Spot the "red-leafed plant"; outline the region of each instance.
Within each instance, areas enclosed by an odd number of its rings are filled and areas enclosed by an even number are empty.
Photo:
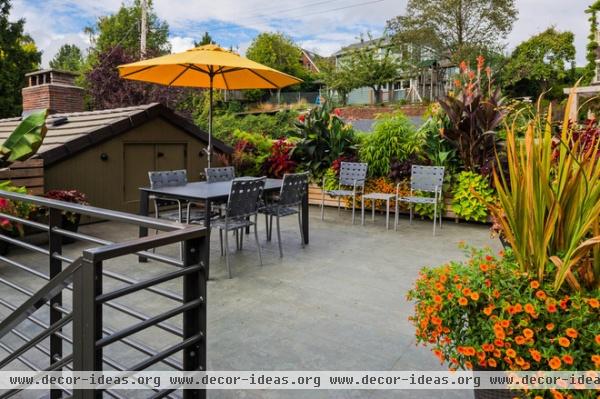
[[[296,163],[291,158],[291,153],[295,146],[293,143],[283,138],[274,141],[271,149],[271,153],[266,162],[266,168],[268,175],[277,178],[281,178],[286,173],[292,173],[296,167]]]
[[[44,194],[44,197],[55,200],[72,203],[84,205],[89,205],[85,194],[79,191],[75,190],[50,190]],[[77,214],[70,212],[64,212],[63,214],[70,222],[75,223],[78,219]],[[44,208],[41,211],[42,214],[48,214],[48,209]]]

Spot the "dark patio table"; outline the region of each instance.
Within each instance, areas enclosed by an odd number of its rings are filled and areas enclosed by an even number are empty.
[[[170,198],[184,200],[194,202],[204,202],[206,211],[211,208],[211,203],[215,201],[227,201],[231,187],[231,182],[224,182],[208,183],[203,181],[189,183],[184,186],[157,188],[144,187],[140,188],[140,203],[139,214],[145,216],[149,214],[149,199],[150,195],[155,195],[165,198]],[[302,204],[302,210],[301,214],[305,245],[309,243],[309,233],[308,186]],[[281,188],[283,180],[279,179],[267,179],[265,185],[264,192],[279,192]],[[206,212],[205,221],[205,226],[210,229],[211,216],[210,212]],[[148,229],[145,227],[139,227],[139,236],[143,237],[148,235]],[[142,262],[148,261],[143,256],[138,259]]]

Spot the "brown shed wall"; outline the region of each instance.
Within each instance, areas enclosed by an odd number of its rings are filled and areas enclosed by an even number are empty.
[[[147,171],[155,167],[151,165],[173,165],[171,168],[186,167],[189,181],[197,181],[207,165],[207,158],[203,150],[206,146],[203,142],[165,120],[161,118],[155,118],[145,124],[47,167],[45,175],[45,189],[76,189],[85,192],[91,205],[112,209],[138,213],[137,185],[126,181],[138,180],[140,185],[148,185]],[[185,160],[168,160],[169,155],[173,155],[169,149],[180,149],[186,148]],[[163,154],[161,160],[148,160],[149,157],[156,156],[159,152]],[[218,158],[213,155],[213,164],[218,164]],[[109,155],[105,161],[100,158],[102,154]],[[157,170],[166,169],[158,166]]]

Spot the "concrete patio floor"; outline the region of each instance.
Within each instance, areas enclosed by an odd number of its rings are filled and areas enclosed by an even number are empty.
[[[301,249],[297,221],[294,217],[282,219],[284,258],[279,258],[276,241],[265,243],[264,220],[258,220],[264,266],[260,267],[253,235],[246,236],[243,252],[231,252],[233,279],[227,279],[224,258],[220,257],[218,235],[213,233],[211,247],[211,279],[208,283],[208,370],[445,370],[427,348],[416,347],[412,326],[407,319],[414,306],[404,298],[422,266],[439,264],[464,257],[457,245],[459,241],[499,249],[499,242],[490,239],[488,226],[447,222],[434,238],[431,234],[431,222],[417,220],[410,226],[406,217],[401,217],[398,231],[386,230],[384,217],[378,215],[374,224],[368,220],[365,226],[351,225],[351,212],[343,211],[339,217],[336,210],[327,210],[325,221],[320,221],[318,208],[311,206],[310,245]],[[267,390],[229,391],[209,391],[210,398],[473,398],[472,392],[456,390],[368,391],[297,391]],[[153,262],[141,265],[131,256],[107,264],[106,268],[139,279],[170,270]],[[113,240],[123,240],[137,236],[137,228],[113,223],[100,223],[81,227],[81,231]],[[152,315],[174,306],[172,302],[146,292],[129,296],[120,301]],[[32,289],[40,286],[40,280],[7,265],[0,265],[0,275]],[[135,335],[138,339],[159,350],[177,341],[160,330],[154,329]],[[143,358],[131,348],[117,342],[105,354],[127,366]],[[46,273],[48,261],[15,248],[10,256]],[[133,324],[133,319],[109,310],[104,314],[108,325],[118,327]],[[25,300],[24,296],[0,284],[0,296],[16,304]],[[76,256],[84,246],[75,243],[66,247],[65,253]],[[2,340],[14,348],[23,343],[11,335]],[[32,337],[39,329],[24,323],[22,330]],[[180,284],[173,281],[160,286],[178,292]],[[160,248],[159,253],[177,254],[177,247]],[[123,285],[106,280],[105,287]],[[176,325],[181,321],[175,317],[171,322]],[[7,313],[3,308],[0,317],[5,317]]]

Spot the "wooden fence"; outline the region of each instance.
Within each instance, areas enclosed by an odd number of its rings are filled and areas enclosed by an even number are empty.
[[[44,166],[43,159],[30,159],[26,161],[14,163],[8,168],[0,171],[0,181],[7,180],[11,180],[14,185],[19,186],[24,186],[29,190],[30,194],[36,195],[40,195],[44,193]]]

